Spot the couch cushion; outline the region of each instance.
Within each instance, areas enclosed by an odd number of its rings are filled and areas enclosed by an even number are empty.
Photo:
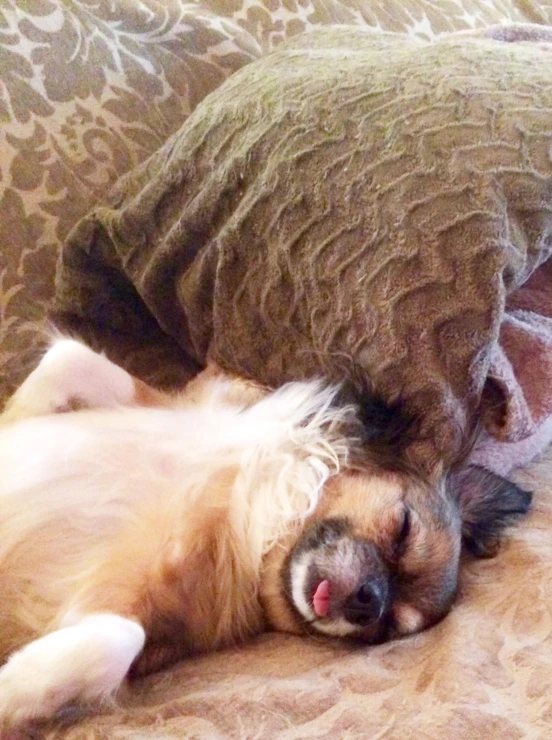
[[[99,207],[79,224],[62,255],[57,306],[75,327],[116,352],[122,344],[108,335],[113,331],[139,348],[147,344],[151,358],[140,374],[158,365],[159,335],[169,337],[196,363],[211,357],[225,368],[271,385],[315,374],[377,388],[391,402],[397,396],[424,421],[415,456],[428,456],[427,463],[455,459],[484,396],[487,427],[496,436],[513,443],[535,432],[552,412],[552,367],[542,359],[552,348],[546,299],[537,324],[506,313],[506,302],[548,258],[552,249],[552,166],[549,155],[552,96],[552,45],[521,41],[515,43],[452,35],[433,42],[341,26],[317,30],[247,66],[206,98],[167,145],[117,185],[110,207]],[[523,360],[531,351],[545,378],[524,371]]]

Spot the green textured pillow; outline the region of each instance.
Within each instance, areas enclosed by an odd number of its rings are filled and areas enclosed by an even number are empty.
[[[156,370],[156,353],[166,367],[171,349],[202,365],[208,356],[226,368],[275,386],[290,379],[321,374],[371,384],[387,398],[403,397],[410,409],[423,415],[428,439],[414,450],[430,466],[437,458],[453,459],[483,397],[493,399],[486,418],[495,435],[514,440],[532,434],[552,407],[552,392],[545,415],[535,417],[530,402],[521,416],[519,400],[528,394],[515,373],[503,373],[507,356],[499,341],[508,295],[521,286],[548,256],[552,245],[552,51],[545,45],[453,36],[431,43],[395,35],[331,27],[299,39],[239,71],[202,102],[177,135],[150,160],[121,181],[109,207],[98,208],[77,227],[65,248],[58,275],[57,318],[113,350],[148,345],[148,372]]]

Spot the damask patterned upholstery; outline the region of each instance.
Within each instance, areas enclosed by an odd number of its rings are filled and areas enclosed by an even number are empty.
[[[551,0],[174,0],[0,0],[0,400],[4,399],[35,361],[42,339],[42,323],[53,292],[54,268],[60,245],[78,219],[100,200],[114,181],[157,149],[182,123],[199,101],[233,72],[292,35],[318,24],[356,24],[430,37],[445,31],[476,29],[493,23],[524,22],[552,24]],[[536,511],[496,560],[469,564],[457,608],[440,626],[422,635],[395,644],[363,649],[270,635],[249,646],[185,663],[134,688],[122,708],[69,728],[45,731],[46,738],[96,738],[176,740],[180,738],[378,738],[405,740],[549,738],[552,725],[552,594],[551,501],[552,457],[525,473],[527,485],[537,488]]]

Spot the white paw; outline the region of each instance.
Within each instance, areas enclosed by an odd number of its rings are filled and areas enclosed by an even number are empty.
[[[3,424],[34,416],[39,416],[71,410],[81,407],[103,407],[130,403],[134,397],[135,388],[133,378],[124,370],[103,356],[77,341],[70,339],[61,339],[56,341],[44,356],[37,368],[31,373],[9,401],[0,419]]]
[[[72,626],[62,628],[31,643],[13,655],[0,672],[0,728],[22,727],[31,722],[50,719],[66,705],[77,701],[87,703],[111,696],[119,687],[135,658],[143,648],[145,637],[144,629],[136,622],[111,614],[98,614],[89,616]]]

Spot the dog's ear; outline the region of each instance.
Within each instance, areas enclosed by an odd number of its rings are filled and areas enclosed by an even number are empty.
[[[498,550],[503,532],[515,519],[528,512],[532,499],[532,493],[522,489],[514,483],[478,466],[467,466],[461,470],[451,474],[452,488],[461,514],[463,542],[467,550],[477,557],[493,557]]]

